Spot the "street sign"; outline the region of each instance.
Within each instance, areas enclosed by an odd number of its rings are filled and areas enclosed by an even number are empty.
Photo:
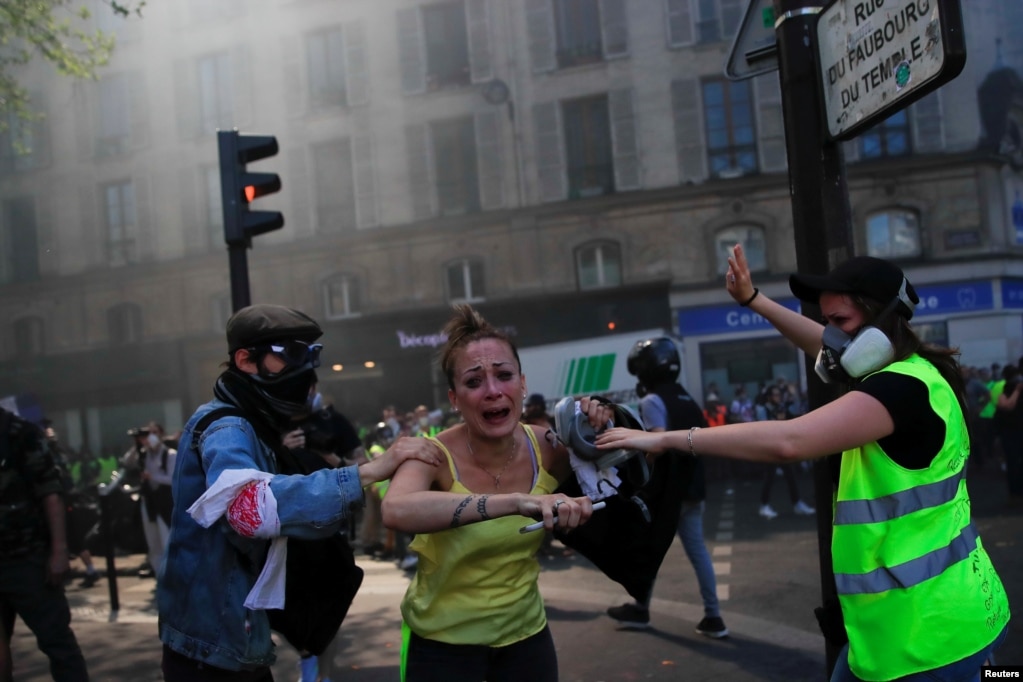
[[[965,38],[959,0],[837,0],[820,13],[817,26],[818,65],[824,99],[828,133],[833,139],[844,140],[853,137],[956,77],[962,70],[966,57]]]
[[[775,28],[775,15],[772,0],[749,0],[726,63],[725,74],[730,80],[743,80],[778,69],[778,61]]]

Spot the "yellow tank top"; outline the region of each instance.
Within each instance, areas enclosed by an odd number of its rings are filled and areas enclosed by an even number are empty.
[[[530,637],[543,629],[547,622],[542,598],[538,586],[539,563],[535,556],[543,540],[543,532],[521,534],[518,529],[534,520],[516,515],[503,517],[427,534],[417,534],[409,548],[419,553],[417,572],[401,604],[403,618],[413,632],[422,637],[447,643],[506,646]],[[534,464],[534,483],[530,495],[550,494],[557,488],[557,481],[543,467],[539,446],[531,428],[523,426],[528,438]],[[454,481],[449,492],[472,494],[461,482],[451,454],[439,441],[433,439],[445,454]]]

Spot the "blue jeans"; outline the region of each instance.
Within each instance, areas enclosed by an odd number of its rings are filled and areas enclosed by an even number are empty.
[[[716,580],[711,559],[705,544],[703,532],[703,516],[706,502],[683,502],[677,533],[687,556],[695,571],[704,608],[705,615],[709,617],[720,617],[718,598],[716,592]]]
[[[986,663],[994,664],[993,652],[1000,646],[1007,636],[1007,625],[996,639],[989,646],[977,653],[955,662],[942,667],[902,677],[890,682],[980,682],[980,667]],[[830,682],[863,682],[854,675],[849,667],[848,660],[848,644],[846,644],[839,654]]]

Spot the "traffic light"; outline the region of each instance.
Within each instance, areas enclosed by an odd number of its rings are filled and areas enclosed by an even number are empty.
[[[276,211],[251,211],[249,205],[255,199],[281,190],[281,182],[278,174],[247,171],[246,164],[276,155],[279,149],[276,137],[269,136],[240,135],[237,130],[218,132],[219,161],[224,222],[225,242],[230,246],[251,246],[251,237],[281,228],[284,224],[283,214]]]

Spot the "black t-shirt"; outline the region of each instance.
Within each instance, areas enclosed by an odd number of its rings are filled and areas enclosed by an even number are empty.
[[[878,372],[858,383],[854,388],[873,397],[883,404],[893,420],[894,430],[892,434],[879,440],[879,445],[894,462],[907,469],[919,470],[928,467],[943,446],[946,434],[944,421],[930,408],[928,389],[925,384],[918,378],[894,372]]]

